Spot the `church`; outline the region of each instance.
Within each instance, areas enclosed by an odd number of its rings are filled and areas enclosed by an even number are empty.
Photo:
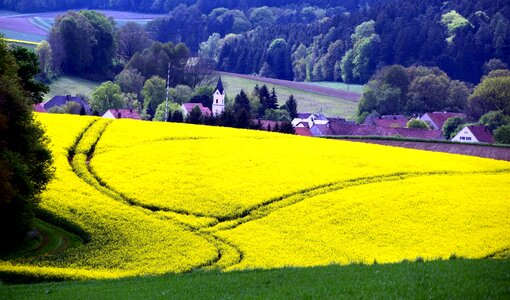
[[[217,116],[224,112],[225,110],[225,92],[224,90],[222,81],[220,76],[218,81],[217,86],[213,95],[213,97],[212,112],[213,116]]]

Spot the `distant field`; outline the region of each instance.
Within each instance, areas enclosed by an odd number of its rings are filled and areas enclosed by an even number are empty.
[[[293,94],[298,103],[298,111],[303,112],[317,112],[321,111],[330,117],[337,116],[349,119],[354,118],[358,103],[355,101],[319,94],[277,84],[273,84],[263,81],[263,79],[257,80],[243,78],[231,75],[221,74],[222,78],[228,98],[232,100],[234,99],[236,94],[242,89],[248,93],[252,91],[256,84],[260,86],[266,84],[270,90],[275,87],[280,105],[284,104],[290,95]]]
[[[65,13],[64,11],[56,12],[25,14],[20,14],[12,11],[0,10],[0,33],[4,34],[6,38],[30,41],[35,42],[39,42],[46,39],[57,15]],[[144,25],[148,22],[164,15],[127,12],[100,10],[96,10],[115,19],[117,26],[121,26],[130,21]]]
[[[332,88],[339,89],[341,90],[354,92],[361,93],[363,92],[364,85],[348,84],[346,84],[342,82],[307,82],[310,84],[315,85]]]
[[[82,93],[90,97],[91,97],[93,91],[99,84],[99,83],[75,77],[64,76],[60,77],[52,83],[50,85],[50,92],[45,95],[44,99],[49,100],[57,95],[70,95],[74,96],[80,93]]]

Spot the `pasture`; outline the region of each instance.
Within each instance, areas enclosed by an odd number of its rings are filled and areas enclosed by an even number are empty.
[[[60,95],[70,95],[75,96],[79,94],[83,94],[91,99],[93,90],[98,87],[100,83],[76,77],[66,76],[61,76],[54,80],[49,86],[50,90],[48,94],[45,95],[44,99],[49,100],[55,96]]]
[[[510,224],[507,216],[510,212],[510,163],[480,158],[333,140],[317,139],[257,131],[180,124],[106,119],[65,115],[37,114],[38,118],[47,129],[55,158],[56,178],[44,193],[40,208],[46,219],[79,236],[85,244],[45,255],[0,260],[0,276],[5,280],[106,279],[188,272],[195,270],[243,271],[247,270],[358,264],[390,264],[405,261],[433,261],[459,257],[475,259],[508,257]]]

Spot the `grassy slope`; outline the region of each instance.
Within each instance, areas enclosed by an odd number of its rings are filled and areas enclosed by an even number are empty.
[[[64,76],[60,77],[50,84],[50,92],[45,95],[45,100],[50,100],[53,96],[60,95],[70,95],[74,96],[80,93],[82,93],[90,97],[92,96],[92,91],[100,84],[95,82],[75,77]]]
[[[360,93],[362,93],[364,88],[364,85],[349,84],[350,85],[340,82],[331,82],[323,81],[321,82],[309,82],[309,84],[332,88],[348,91]]]
[[[317,112],[322,110],[327,116],[339,116],[350,119],[354,118],[356,109],[358,104],[354,102],[316,94],[285,87],[266,84],[270,90],[275,87],[280,105],[285,103],[285,102],[292,93],[298,101],[298,111],[303,112]],[[238,92],[242,89],[247,93],[251,93],[256,84],[262,85],[265,83],[257,81],[225,75],[222,75],[222,80],[228,97],[232,102]]]
[[[170,275],[155,277],[132,278],[119,280],[49,283],[26,285],[0,285],[0,298],[5,299],[93,299],[99,297],[103,299],[153,299],[160,298],[183,299],[235,299],[246,298],[285,299],[308,298],[324,299],[353,298],[408,298],[415,299],[436,298],[440,299],[449,298],[510,298],[510,259],[504,260],[457,260],[365,266],[367,265],[333,266],[307,268],[295,268],[224,273],[214,272],[207,273],[197,272],[181,275]]]

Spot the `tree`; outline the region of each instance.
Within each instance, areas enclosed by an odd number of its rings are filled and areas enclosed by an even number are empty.
[[[279,38],[272,41],[270,45],[267,50],[266,60],[264,66],[261,70],[261,75],[267,77],[271,77],[288,80],[292,80],[293,78],[291,57],[289,49],[287,42],[283,39]]]
[[[409,120],[406,125],[407,128],[424,129],[430,129],[428,124],[425,121],[413,118],[414,119]]]
[[[483,109],[477,113],[485,114],[490,111],[495,111],[502,110],[504,114],[510,115],[510,76],[503,77],[485,77],[479,85],[478,84],[469,99],[470,105],[473,105],[477,98],[483,102],[478,105],[483,106]]]
[[[22,79],[18,77],[19,67],[15,57],[8,49],[6,43],[0,39],[0,118],[1,122],[0,131],[0,199],[0,253],[3,253],[19,245],[24,239],[27,232],[31,229],[35,211],[40,198],[40,194],[45,188],[53,175],[51,151],[49,149],[49,140],[44,134],[42,126],[33,118],[32,107],[35,99],[30,99],[28,95],[38,94],[38,90],[24,90]],[[37,69],[37,66],[25,66],[26,69],[33,70]]]
[[[196,124],[203,124],[203,116],[201,111],[199,107],[195,105],[187,117],[186,120],[187,123]]]
[[[505,125],[500,127],[494,131],[494,139],[496,143],[501,144],[510,144],[510,125]]]
[[[238,95],[236,95],[234,105],[234,113],[237,115],[241,110],[245,110],[245,112],[250,113],[251,111],[251,107],[250,102],[247,95],[245,93],[242,89]]]
[[[291,94],[285,104],[284,107],[289,113],[291,119],[293,119],[297,117],[297,102],[292,94]]]
[[[79,103],[72,101],[70,101],[65,104],[61,106],[57,106],[51,107],[48,111],[49,113],[68,114],[81,114],[82,109],[85,109]]]
[[[487,75],[491,72],[497,70],[501,70],[508,69],[508,64],[505,63],[499,59],[490,59],[490,60],[484,63],[483,68],[484,74]]]
[[[134,54],[142,51],[150,46],[150,42],[148,34],[145,31],[142,26],[134,22],[128,22],[117,31],[118,42],[118,55],[126,61],[129,61]]]
[[[44,40],[36,47],[35,52],[38,57],[39,61],[39,65],[41,70],[40,74],[39,74],[42,81],[47,82],[51,81],[55,75],[53,68],[53,52],[49,43],[45,40]]]
[[[122,95],[119,85],[115,84],[110,81],[106,81],[108,82],[103,82],[100,86],[95,89],[92,94],[92,98],[90,102],[91,110],[100,115],[104,114],[108,109],[116,109],[123,108],[125,104]]]
[[[141,91],[144,85],[145,79],[137,69],[126,68],[118,74],[115,78],[115,83],[120,86],[122,92],[127,93],[134,93],[138,96],[138,100],[142,98]]]
[[[494,131],[498,128],[505,125],[509,125],[510,123],[510,116],[503,113],[503,111],[490,111],[482,116],[479,121],[479,124],[484,126],[488,128],[493,132]]]
[[[182,118],[181,106],[178,104],[173,102],[169,103],[168,112],[169,110],[169,119],[165,120],[165,116],[166,104],[165,102],[161,102],[163,103],[159,104],[156,110],[153,120],[154,121],[171,121],[172,119],[173,114],[180,113]],[[174,120],[177,120],[178,116],[175,116]]]
[[[153,76],[145,82],[144,86],[142,90],[142,94],[144,98],[144,108],[147,113],[152,117],[153,117],[155,113],[157,108],[166,98],[166,81],[158,76]]]
[[[291,122],[292,120],[287,110],[279,109],[267,109],[263,118],[263,119],[267,120],[276,121],[280,121]]]
[[[464,117],[453,117],[448,119],[447,119],[442,128],[443,136],[448,140],[449,140],[454,137],[459,130],[467,123]]]
[[[266,85],[263,85],[258,91],[258,95],[260,106],[259,105],[258,116],[260,117],[264,116],[265,112],[265,111],[268,107],[268,104],[270,96],[269,91]]]
[[[267,27],[273,24],[274,22],[274,15],[272,11],[269,7],[265,6],[261,7],[259,7],[254,9],[250,15],[250,20],[252,24],[256,27],[259,26],[263,27]]]
[[[32,51],[26,48],[16,46],[9,51],[15,59],[18,66],[18,70],[17,75],[21,81],[22,89],[27,93],[29,98],[32,102],[34,104],[42,102],[45,93],[49,92],[49,88],[45,85],[34,78],[40,71],[39,67],[38,58],[36,54]]]
[[[200,46],[199,52],[199,56],[205,59],[214,63],[218,62],[219,53],[220,49],[220,34],[215,32],[210,36],[209,37],[207,41],[201,43]]]

